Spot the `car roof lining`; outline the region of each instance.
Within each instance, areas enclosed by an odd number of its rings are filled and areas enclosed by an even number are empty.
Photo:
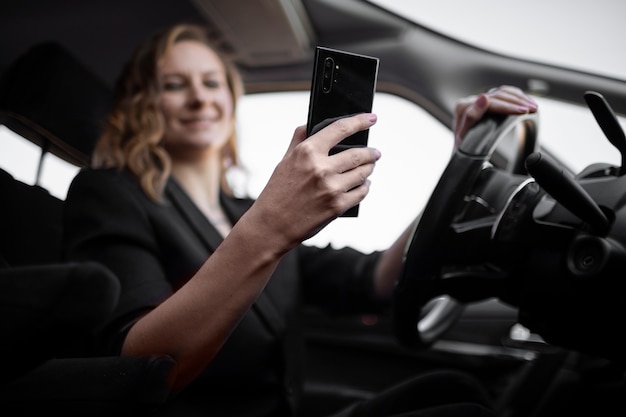
[[[74,0],[60,0],[53,3],[42,0],[24,0],[6,5],[0,17],[0,26],[8,36],[0,37],[0,71],[5,70],[14,59],[32,45],[47,40],[57,41],[79,58],[91,72],[112,88],[117,74],[137,43],[148,35],[172,23],[181,21],[206,23],[212,27],[224,48],[239,61],[247,92],[309,89],[314,48],[317,44],[380,57],[379,91],[398,93],[424,107],[443,123],[450,125],[456,98],[483,91],[489,86],[504,84],[516,85],[540,95],[547,94],[551,97],[585,106],[581,84],[588,89],[601,92],[619,114],[626,114],[626,86],[623,81],[512,58],[469,46],[416,24],[363,0],[243,0],[236,2],[229,0],[211,0],[214,7],[221,7],[219,25],[212,22],[207,12],[199,11],[200,5],[208,0],[166,0],[159,2],[147,0],[116,0],[85,2]],[[247,2],[264,4],[255,8],[256,20],[236,19],[238,10],[247,7]],[[278,28],[285,44],[276,46],[276,34],[264,37],[257,23]],[[245,40],[253,37],[263,44],[247,44]],[[254,48],[267,48],[260,54],[255,54]],[[539,84],[544,90],[532,90]]]

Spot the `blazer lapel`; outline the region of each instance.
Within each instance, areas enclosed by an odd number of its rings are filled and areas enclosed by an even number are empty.
[[[279,312],[265,291],[260,294],[252,308],[262,320],[268,329],[277,337],[282,338],[286,327],[285,321],[281,316]],[[232,198],[222,193],[221,196],[221,202],[224,208],[231,219],[239,219],[252,204],[254,200],[248,199],[242,199]]]
[[[218,245],[222,242],[223,238],[206,217],[197,207],[178,183],[171,177],[166,186],[165,195],[182,215],[192,226],[192,228],[208,246],[211,252],[215,251]],[[274,335],[279,336],[284,333],[285,323],[267,295],[264,292],[260,294],[252,308],[260,317],[267,327]],[[229,197],[221,192],[220,199],[226,213],[234,224],[252,204],[252,200],[246,199],[237,199]]]
[[[193,202],[186,192],[182,188],[173,178],[170,178],[166,184],[165,195],[171,203],[181,214],[186,221],[189,222],[195,232],[205,243],[212,253],[219,245],[223,239],[219,232],[218,232],[206,217]]]

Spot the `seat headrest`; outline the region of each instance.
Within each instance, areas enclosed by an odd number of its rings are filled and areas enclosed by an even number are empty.
[[[56,43],[43,43],[32,47],[16,60],[5,73],[0,81],[0,123],[63,159],[78,166],[86,165],[104,124],[106,116],[113,97],[111,89],[91,72],[65,48]]]

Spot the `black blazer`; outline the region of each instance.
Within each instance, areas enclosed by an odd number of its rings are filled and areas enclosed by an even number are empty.
[[[188,280],[222,241],[221,236],[173,178],[167,182],[163,203],[156,203],[147,198],[131,175],[113,170],[86,170],[80,171],[73,181],[66,198],[64,217],[64,247],[66,257],[71,260],[95,260],[107,266],[120,280],[122,291],[117,309],[102,332],[100,344],[104,354],[119,354],[126,333],[133,323],[168,297]],[[299,390],[299,334],[298,311],[302,304],[316,305],[333,313],[377,311],[386,305],[372,296],[373,271],[379,253],[363,254],[349,248],[336,250],[330,247],[320,248],[301,245],[284,257],[261,296],[235,330],[216,358],[203,374],[183,395],[201,398],[203,411],[218,413],[223,409],[233,415],[233,398],[238,398],[237,403],[249,403],[254,415],[264,415],[260,410],[267,409],[274,413],[287,403],[293,403]],[[231,221],[236,222],[253,203],[251,199],[235,199],[222,194],[221,202]]]

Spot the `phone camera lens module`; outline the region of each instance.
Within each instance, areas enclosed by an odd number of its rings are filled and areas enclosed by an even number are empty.
[[[334,72],[334,61],[331,57],[327,57],[324,62],[324,67],[323,78],[322,89],[325,94],[331,91],[332,87]]]

